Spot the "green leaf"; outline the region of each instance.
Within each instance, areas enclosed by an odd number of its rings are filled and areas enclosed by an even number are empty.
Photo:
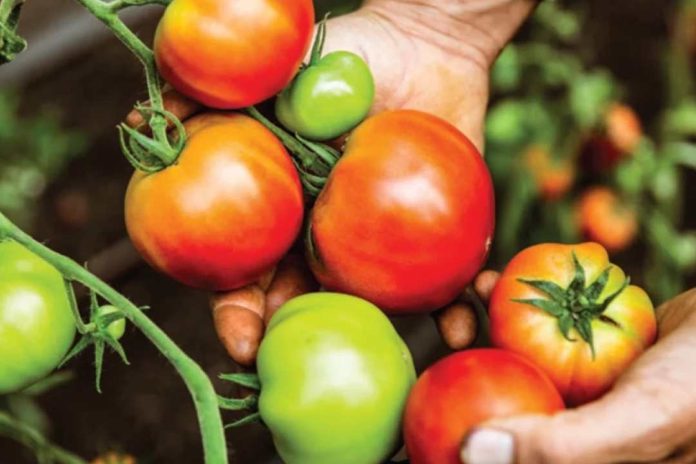
[[[94,359],[96,375],[95,376],[95,384],[97,392],[101,394],[102,393],[101,386],[101,381],[103,369],[104,348],[105,346],[104,342],[100,340],[95,340],[94,344],[95,346],[95,357]]]
[[[261,390],[261,385],[257,374],[251,373],[234,373],[232,374],[220,374],[219,377],[222,380],[228,381],[240,386],[241,386],[256,390]]]
[[[260,413],[256,412],[245,417],[237,421],[230,424],[225,425],[224,429],[235,428],[251,423],[257,422],[261,422],[261,418]]]
[[[258,403],[258,395],[250,395],[244,398],[226,398],[218,395],[218,404],[221,409],[228,410],[237,411],[242,410],[255,409]]]
[[[582,338],[584,340],[590,345],[593,359],[595,358],[595,350],[593,337],[593,333],[591,325],[591,318],[580,318],[576,325],[576,329]]]
[[[576,340],[570,337],[570,331],[574,326],[574,320],[570,313],[566,312],[560,316],[558,320],[558,325],[561,332],[565,339],[572,342]]]
[[[57,368],[59,369],[63,366],[70,360],[78,355],[88,347],[92,344],[93,340],[90,335],[84,335],[73,347],[63,359],[60,363]]]
[[[518,281],[522,283],[526,284],[545,293],[555,301],[558,303],[562,303],[565,299],[566,294],[565,289],[561,287],[557,284],[551,281],[519,278]]]
[[[551,300],[545,299],[513,299],[512,301],[524,304],[528,304],[538,308],[555,317],[561,317],[566,314],[567,314],[567,310],[563,308],[560,304]]]
[[[573,279],[569,285],[568,289],[578,294],[585,290],[586,282],[586,278],[584,269],[578,259],[574,251],[573,250],[572,256],[574,267],[574,275]]]
[[[586,289],[585,294],[590,302],[595,302],[599,297],[604,290],[607,284],[611,270],[612,266],[608,266],[592,284]]]
[[[605,71],[596,71],[590,74],[579,75],[572,83],[569,96],[570,101],[570,105],[573,115],[581,129],[590,129],[598,125],[609,103],[614,99],[615,89],[614,82],[610,74]]]

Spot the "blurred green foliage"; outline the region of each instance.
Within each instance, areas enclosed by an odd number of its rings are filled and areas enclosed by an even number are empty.
[[[644,134],[638,122],[637,129],[626,116],[624,94],[621,82],[607,70],[591,65],[593,43],[581,33],[585,26],[587,5],[580,2],[546,0],[541,3],[522,36],[503,51],[492,72],[493,96],[486,127],[487,161],[494,177],[498,200],[498,223],[494,251],[496,263],[500,267],[525,246],[543,241],[576,242],[584,237],[578,219],[578,199],[590,186],[609,186],[636,215],[639,226],[638,240],[630,248],[630,254],[644,256],[642,281],[657,301],[665,300],[683,290],[687,277],[696,267],[696,232],[680,230],[683,222],[684,169],[696,169],[696,100],[692,60],[696,54],[696,40],[679,28],[693,29],[696,13],[693,0],[688,0],[676,11],[674,37],[665,43],[667,95],[671,96],[653,132]],[[548,160],[530,162],[530,154],[541,151],[548,154]],[[624,109],[613,121],[609,116],[618,104]]]
[[[86,145],[85,137],[76,132],[68,131],[61,126],[58,114],[49,110],[40,110],[30,117],[21,117],[18,111],[20,98],[7,92],[0,92],[0,174],[0,209],[15,221],[25,227],[29,226],[36,211],[36,201],[50,183],[60,174],[70,161],[84,152]]]

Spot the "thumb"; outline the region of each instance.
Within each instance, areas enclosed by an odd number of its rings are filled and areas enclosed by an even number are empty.
[[[604,464],[619,462],[654,462],[670,455],[674,436],[680,434],[675,430],[671,430],[669,418],[656,411],[654,397],[641,388],[628,387],[608,394],[602,399],[577,409],[564,411],[553,416],[530,415],[491,421],[475,429],[465,440],[461,451],[461,459],[464,464]]]

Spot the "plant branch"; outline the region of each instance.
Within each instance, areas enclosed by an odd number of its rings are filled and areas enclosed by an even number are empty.
[[[157,3],[164,5],[168,4],[170,0],[116,0],[108,3],[101,0],[76,0],[81,4],[93,15],[108,27],[121,42],[134,54],[143,65],[145,73],[150,105],[153,110],[150,115],[149,122],[154,138],[164,149],[151,153],[160,159],[165,166],[171,165],[176,159],[178,155],[178,151],[171,147],[167,133],[167,124],[162,94],[162,83],[157,69],[153,51],[131,30],[124,23],[118,15],[118,11],[126,7]]]
[[[189,390],[195,405],[200,425],[206,464],[227,464],[227,452],[222,420],[218,406],[217,396],[210,380],[200,366],[190,358],[151,320],[134,304],[106,283],[72,260],[51,250],[24,232],[0,213],[0,239],[9,238],[19,243],[57,268],[63,275],[66,280],[79,282],[89,288],[118,309],[150,340],[179,373]]]
[[[4,412],[0,411],[0,434],[20,443],[28,448],[33,450],[37,456],[41,456],[48,459],[48,462],[55,462],[61,464],[87,464],[87,462],[79,457],[51,443],[39,432],[33,428]]]

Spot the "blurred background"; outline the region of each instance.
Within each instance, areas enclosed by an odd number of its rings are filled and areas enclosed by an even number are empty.
[[[636,283],[646,287],[658,303],[696,284],[696,106],[693,73],[696,68],[696,1],[651,0],[581,1],[545,1],[501,56],[493,72],[486,155],[495,180],[498,203],[497,234],[489,266],[499,268],[523,246],[542,241],[572,242],[588,238],[603,243]],[[147,98],[141,66],[111,34],[72,0],[30,0],[23,9],[19,32],[28,40],[30,48],[0,70],[0,210],[56,250],[84,263],[138,304],[153,307],[148,314],[214,378],[235,368],[216,339],[205,293],[189,290],[159,275],[140,262],[127,241],[123,218],[123,197],[132,169],[119,151],[115,127],[136,101]],[[89,460],[108,450],[127,451],[144,463],[201,463],[202,452],[193,408],[182,382],[166,362],[137,331],[131,329],[122,341],[133,365],[124,367],[114,354],[107,355],[101,396],[94,391],[92,359],[87,352],[68,366],[75,378],[33,401],[0,397],[0,405],[24,416],[62,446]],[[277,463],[268,433],[261,426],[254,425],[229,433],[231,462]],[[429,317],[396,321],[421,369],[445,351]],[[124,17],[142,38],[150,42],[161,8],[147,7],[128,10]],[[21,447],[0,438],[0,462],[14,464],[35,462]],[[361,2],[352,0],[316,0],[321,16],[324,11],[347,12]],[[217,384],[220,394],[235,394],[232,386]]]

